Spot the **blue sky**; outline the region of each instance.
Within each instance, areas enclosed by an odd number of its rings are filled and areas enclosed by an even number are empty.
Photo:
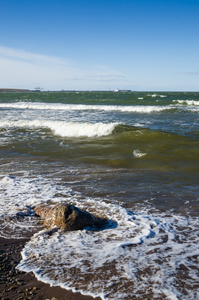
[[[199,91],[199,0],[81,0],[0,0],[0,87],[9,88],[28,88],[32,89],[37,86],[41,86],[45,90],[75,89],[80,90],[106,90],[119,88],[123,89],[155,91]]]

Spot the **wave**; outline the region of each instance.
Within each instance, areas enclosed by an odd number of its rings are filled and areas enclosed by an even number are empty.
[[[69,162],[79,160],[84,163],[90,163],[98,165],[105,165],[109,167],[131,168],[161,170],[180,170],[187,173],[197,174],[198,170],[197,165],[199,154],[198,140],[194,138],[172,133],[149,129],[145,127],[131,126],[119,123],[82,123],[58,121],[37,120],[33,121],[12,121],[0,122],[0,129],[5,130],[5,137],[4,146],[13,147],[17,151],[34,155],[38,154],[64,160]],[[30,144],[30,129],[32,139],[35,143]],[[62,141],[56,140],[58,135]],[[81,151],[78,143],[81,142]],[[23,131],[23,141],[21,131]],[[193,134],[197,137],[197,132]],[[63,140],[67,138],[67,143]]]
[[[173,100],[173,103],[176,103],[184,105],[193,106],[199,106],[199,101],[193,100]]]
[[[148,97],[156,98],[157,97],[163,98],[168,97],[166,95],[154,94],[147,94]]]
[[[74,104],[58,104],[54,103],[50,104],[42,103],[18,102],[16,103],[0,103],[0,108],[28,109],[37,110],[62,110],[66,111],[77,110],[83,111],[81,110],[87,110],[108,111],[113,111],[126,112],[145,113],[162,112],[162,111],[175,109],[175,106],[170,105],[169,107],[168,105],[162,106],[147,106],[135,105],[131,106],[113,105],[96,105]]]
[[[62,137],[97,137],[110,135],[112,133],[119,123],[100,123],[102,122],[92,124],[92,123],[69,122],[59,121],[33,120],[35,121],[21,120],[19,121],[4,121],[0,122],[0,128],[29,128],[33,129],[38,128],[45,128],[49,129],[56,135],[58,135]]]

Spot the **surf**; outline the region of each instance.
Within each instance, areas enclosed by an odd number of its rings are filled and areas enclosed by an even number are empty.
[[[0,108],[20,109],[41,110],[50,110],[77,111],[75,110],[83,111],[92,110],[109,112],[108,111],[128,112],[143,113],[161,112],[167,110],[171,110],[175,109],[175,106],[157,106],[149,105],[151,106],[143,105],[144,106],[136,105],[131,106],[115,105],[91,105],[85,104],[87,105],[81,104],[57,104],[53,103],[51,104],[41,103],[35,102],[37,103],[25,102],[20,102],[16,103],[0,103]]]

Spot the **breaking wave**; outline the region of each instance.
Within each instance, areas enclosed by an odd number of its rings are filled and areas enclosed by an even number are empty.
[[[173,100],[174,103],[183,104],[181,105],[195,106],[199,106],[199,101],[193,100]]]
[[[146,113],[161,112],[167,110],[175,109],[175,106],[145,106],[135,105],[131,106],[113,105],[95,105],[73,104],[59,104],[51,103],[53,104],[39,103],[22,102],[18,102],[16,103],[0,103],[0,108],[24,109],[39,110],[58,110],[71,111],[78,110],[82,111],[87,110],[108,111],[129,112],[142,113]]]
[[[0,128],[29,128],[33,129],[38,128],[45,128],[49,129],[56,135],[58,135],[64,137],[97,137],[110,135],[114,130],[119,123],[93,123],[95,124],[89,123],[74,122],[54,121],[39,120],[31,121],[25,120],[22,120],[18,121],[4,121],[0,122]]]

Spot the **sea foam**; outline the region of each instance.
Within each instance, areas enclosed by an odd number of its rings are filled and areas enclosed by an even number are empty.
[[[148,296],[152,295],[153,299],[197,299],[199,294],[196,290],[192,290],[192,283],[197,280],[197,272],[199,250],[198,248],[197,225],[196,221],[174,215],[152,215],[147,212],[141,211],[131,215],[127,211],[116,205],[110,205],[102,201],[89,200],[94,206],[95,213],[102,213],[115,220],[119,226],[101,231],[92,231],[86,230],[74,232],[63,233],[59,230],[50,236],[43,230],[32,237],[31,241],[27,243],[22,253],[23,258],[17,268],[22,271],[33,271],[38,279],[54,285],[58,285],[64,288],[105,299],[129,299],[129,295],[134,296],[143,295]],[[191,240],[184,240],[184,235],[191,235]],[[185,279],[180,275],[184,269]],[[87,206],[89,201],[85,201],[83,205]],[[176,235],[180,236],[176,240]],[[179,284],[181,288],[177,289]]]
[[[38,103],[24,102],[18,102],[14,103],[0,103],[0,108],[8,108],[21,109],[42,110],[63,110],[67,111],[78,110],[82,111],[87,110],[108,111],[129,112],[144,113],[161,112],[165,110],[170,110],[176,108],[173,106],[151,106],[133,105],[129,106],[115,105],[95,105],[73,104],[57,104],[53,103],[49,104],[43,103],[36,102]]]
[[[40,176],[35,178],[8,176],[0,176],[0,188],[2,196],[1,219],[5,219],[0,234],[21,238],[27,235],[25,231],[31,223],[27,223],[27,214],[35,227],[30,230],[35,233],[22,251],[22,259],[17,269],[28,272],[32,271],[39,280],[68,289],[103,299],[129,299],[129,295],[137,297],[141,295],[155,299],[175,299],[194,300],[199,298],[199,292],[193,285],[198,279],[199,251],[198,247],[199,241],[198,233],[199,227],[198,218],[184,216],[153,210],[145,204],[130,211],[115,202],[97,197],[89,198],[63,185],[59,181]],[[95,230],[87,228],[82,231],[76,231],[64,233],[58,230],[50,234],[44,230],[34,221],[35,217],[32,211],[35,205],[49,202],[54,203],[65,202],[75,205],[107,220],[107,225],[101,230]],[[20,221],[13,217],[11,225],[9,217],[16,216],[17,212],[25,213]],[[6,226],[12,226],[7,230]]]
[[[199,106],[199,101],[193,100],[173,100],[174,103],[178,103],[183,105],[198,106]]]

